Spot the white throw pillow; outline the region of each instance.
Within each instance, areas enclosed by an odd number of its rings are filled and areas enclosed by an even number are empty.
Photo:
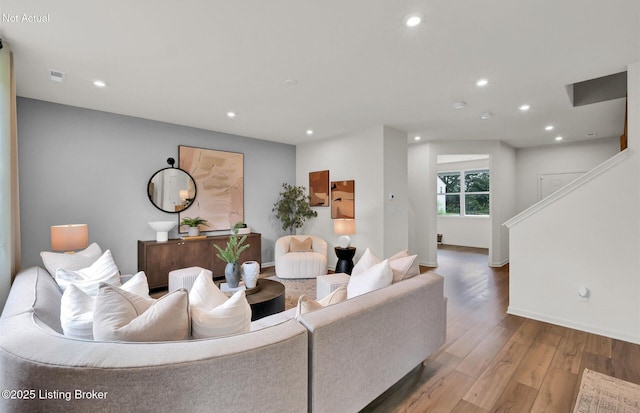
[[[74,284],[86,293],[95,297],[98,292],[99,282],[120,286],[120,278],[118,268],[114,261],[110,250],[106,250],[90,267],[85,268],[75,271],[59,268],[55,274],[55,279],[63,292],[69,284]]]
[[[229,298],[219,290],[210,277],[201,272],[196,279],[189,295],[191,312],[192,334],[194,339],[225,336],[250,331],[252,314],[250,306],[247,301],[244,290],[237,291]]]
[[[52,276],[55,276],[57,269],[62,268],[68,270],[77,270],[88,267],[96,261],[103,253],[101,249],[97,243],[93,243],[85,249],[74,253],[60,253],[44,251],[40,253],[44,266]]]
[[[303,314],[317,310],[346,300],[347,298],[347,290],[346,286],[341,286],[321,299],[317,301],[303,294],[299,297],[296,309],[296,318]]]
[[[363,255],[359,260],[352,270],[351,275],[356,275],[361,273],[369,269],[382,261],[372,253],[368,247]]]
[[[132,276],[129,280],[122,284],[120,288],[137,295],[144,297],[149,297],[149,289],[148,280],[144,271],[141,271],[136,274]]]
[[[61,298],[60,319],[64,335],[75,338],[93,340],[93,315],[95,303],[95,299],[84,292],[73,284],[70,284],[65,290]]]
[[[189,337],[190,321],[188,292],[184,289],[178,289],[156,300],[139,296],[114,286],[102,283],[95,303],[93,333],[95,340],[110,341],[144,342],[185,340]]]
[[[394,260],[389,259],[389,264],[393,273],[393,283],[410,278],[414,276],[419,275],[420,271],[418,262],[417,255],[413,255],[400,258],[392,259]]]
[[[196,278],[192,287],[191,288],[189,295],[190,306],[195,306],[205,308],[212,308],[224,303],[229,299],[215,284],[210,276],[207,276],[206,272],[201,271]]]
[[[95,306],[95,297],[91,297],[75,285],[71,283],[65,290],[61,298],[60,319],[64,335],[76,338],[93,340],[93,314]],[[150,298],[147,278],[144,272],[139,272],[119,288],[145,298]]]
[[[393,278],[393,274],[388,260],[384,260],[365,271],[355,275],[352,274],[347,285],[347,295],[349,299],[366,293],[372,291],[391,285]]]

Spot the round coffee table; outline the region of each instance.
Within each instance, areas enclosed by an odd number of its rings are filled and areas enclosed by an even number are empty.
[[[285,286],[281,283],[274,280],[264,279],[258,279],[259,290],[257,292],[245,295],[252,310],[252,321],[265,317],[269,315],[284,311],[285,307]]]

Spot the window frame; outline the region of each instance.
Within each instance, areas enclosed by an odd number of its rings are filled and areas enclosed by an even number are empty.
[[[437,179],[440,179],[440,175],[459,175],[460,191],[456,193],[438,192],[437,185],[436,186],[436,200],[439,195],[447,196],[448,195],[455,195],[459,196],[460,211],[459,214],[441,214],[437,213],[437,217],[478,217],[485,218],[491,216],[491,173],[490,168],[470,168],[472,169],[447,170],[437,171]],[[489,214],[467,214],[466,209],[466,195],[488,195],[489,199]],[[489,189],[486,191],[480,191],[466,192],[466,175],[474,173],[487,173],[489,177]]]

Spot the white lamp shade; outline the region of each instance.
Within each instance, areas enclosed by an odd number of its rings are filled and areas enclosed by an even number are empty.
[[[340,235],[351,235],[356,233],[356,225],[354,219],[334,219],[334,233]]]
[[[88,228],[87,224],[71,224],[67,225],[59,225],[51,227],[51,247],[53,251],[71,251],[86,248],[88,245]]]

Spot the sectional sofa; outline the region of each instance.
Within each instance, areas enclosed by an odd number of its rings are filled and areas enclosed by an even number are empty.
[[[358,412],[445,343],[446,299],[443,294],[443,278],[433,273],[427,273],[301,316],[297,320],[282,312],[255,322],[251,332],[218,338],[177,342],[140,343],[101,342],[72,339],[63,335],[59,320],[61,291],[47,270],[33,266],[17,275],[0,319],[0,412],[46,411],[51,412],[119,411],[188,412]]]

